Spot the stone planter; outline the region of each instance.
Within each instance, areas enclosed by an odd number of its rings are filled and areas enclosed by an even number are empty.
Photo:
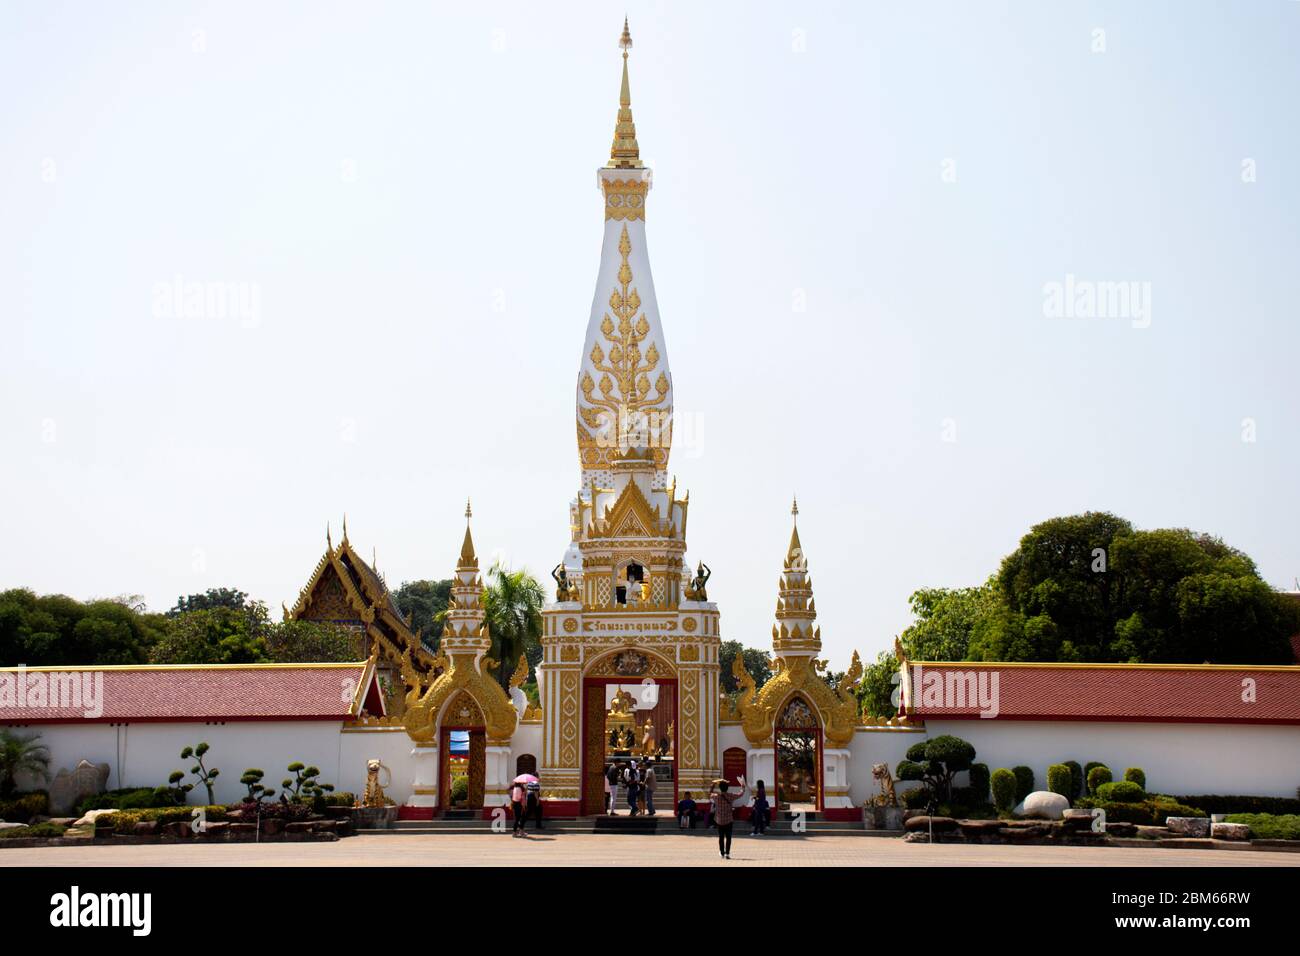
[[[351,808],[350,817],[353,828],[357,830],[372,829],[392,829],[397,820],[399,807],[395,806],[385,807],[367,807]]]

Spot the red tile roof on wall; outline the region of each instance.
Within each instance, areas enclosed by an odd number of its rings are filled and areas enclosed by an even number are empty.
[[[946,683],[962,673],[997,673],[997,717],[981,719],[1122,721],[1288,724],[1300,723],[1300,666],[1145,665],[1101,664],[1023,664],[967,662],[912,662],[906,666],[911,675],[907,711],[910,716],[925,719],[980,719],[980,708],[970,702],[960,708],[955,697],[946,697],[943,706],[927,705],[920,694],[927,674],[940,674]],[[1253,686],[1254,702],[1245,700],[1247,686]]]
[[[63,668],[0,668],[0,723],[133,722],[177,722],[279,720],[346,720],[366,705],[373,714],[379,706],[372,662],[275,665],[171,665]],[[102,679],[101,714],[88,716],[84,699],[80,707],[33,706],[33,695],[37,682],[53,688],[55,675],[75,676],[83,681]],[[12,696],[20,679],[27,682],[26,702]],[[50,691],[48,703],[55,703]]]

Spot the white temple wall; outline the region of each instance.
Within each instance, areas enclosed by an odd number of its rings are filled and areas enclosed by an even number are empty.
[[[977,749],[976,759],[993,769],[1025,765],[1034,770],[1036,788],[1046,789],[1047,766],[1073,759],[1084,765],[1092,760],[1105,763],[1119,780],[1127,767],[1140,767],[1145,773],[1149,791],[1177,795],[1215,794],[1295,797],[1300,775],[1300,727],[1268,725],[1111,722],[1074,721],[932,720],[925,722],[929,736],[950,734],[968,741]]]
[[[320,768],[322,782],[334,783],[338,790],[354,788],[341,780],[341,721],[250,721],[219,723],[142,723],[119,725],[91,723],[30,725],[16,729],[25,737],[35,733],[50,752],[50,779],[61,769],[72,770],[81,759],[110,765],[107,788],[164,786],[172,770],[186,771],[186,783],[195,782],[189,771],[194,761],[180,758],[182,749],[205,741],[211,746],[204,765],[222,771],[215,782],[215,799],[220,803],[238,802],[248,791],[238,782],[245,769],[256,768],[265,771],[264,784],[278,791],[288,764],[297,760]],[[197,804],[207,799],[201,784],[190,796],[190,803]],[[20,786],[31,786],[33,782],[20,780]],[[364,765],[359,776],[364,787]]]
[[[927,738],[925,733],[914,730],[887,730],[861,729],[855,732],[849,746],[851,756],[848,768],[850,795],[853,805],[861,806],[880,792],[880,786],[872,776],[872,767],[877,763],[883,762],[888,764],[892,776],[897,779],[897,766],[905,757],[907,749],[916,743]],[[896,790],[899,794],[915,785],[909,783],[897,783]]]
[[[510,756],[510,768],[513,780],[514,771],[518,758],[524,754],[532,754],[536,759],[536,764],[540,769],[542,761],[541,756],[543,723],[519,723],[511,739]]]
[[[414,745],[403,727],[375,729],[348,728],[340,733],[340,766],[336,790],[353,792],[359,798],[364,794],[367,772],[367,761],[372,758],[380,759],[391,772],[391,785],[385,786],[386,795],[400,805],[409,801],[415,774],[412,753]],[[381,785],[389,776],[381,773]]]

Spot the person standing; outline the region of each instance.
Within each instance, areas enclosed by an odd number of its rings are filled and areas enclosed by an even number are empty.
[[[626,769],[624,775],[624,780],[627,790],[627,799],[631,816],[638,815],[637,801],[640,781],[637,761],[633,760]]]
[[[657,782],[654,764],[647,764],[644,777],[644,796],[645,806],[647,814],[653,816],[657,814],[654,805],[654,796],[656,789]]]
[[[532,817],[535,823],[535,830],[539,831],[543,829],[542,814],[542,808],[540,800],[540,782],[534,778],[526,784],[526,798],[527,802],[525,824],[527,817]]]
[[[710,790],[709,795],[713,810],[714,824],[717,828],[720,854],[724,859],[730,859],[730,852],[734,822],[734,804],[745,796],[746,789],[744,777],[737,778],[742,788],[735,794],[729,794],[729,784],[726,780],[716,781]]]
[[[524,834],[524,811],[526,796],[526,787],[521,783],[517,781],[511,785],[510,796],[514,822],[512,832],[512,837],[518,837]]]
[[[757,784],[754,799],[751,806],[751,835],[764,835],[770,820],[770,806],[766,796],[764,783],[761,779]]]
[[[615,799],[616,790],[621,774],[620,764],[612,763],[607,769],[605,775],[605,812],[612,816],[616,815]]]

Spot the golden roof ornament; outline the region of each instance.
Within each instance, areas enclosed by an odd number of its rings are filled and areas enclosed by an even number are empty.
[[[618,44],[623,51],[624,60],[620,93],[620,106],[617,116],[616,127],[612,145],[609,166],[613,168],[635,169],[644,166],[639,158],[639,148],[631,108],[628,69],[628,51],[632,46],[632,42],[626,16],[624,28]]]
[[[457,570],[470,570],[477,569],[478,565],[470,530],[470,520],[473,512],[468,498],[465,513],[467,524]]]

